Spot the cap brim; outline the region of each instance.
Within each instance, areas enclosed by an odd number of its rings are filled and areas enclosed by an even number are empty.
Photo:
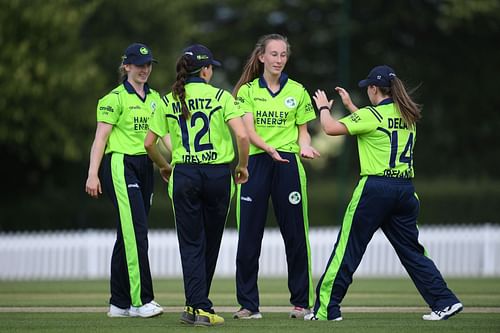
[[[359,81],[358,86],[358,87],[363,88],[369,86],[371,83],[372,85],[371,80],[367,79]]]
[[[132,64],[137,65],[143,65],[150,62],[154,63],[158,63],[156,59],[152,58],[140,58],[142,59],[137,59],[133,62],[131,62]]]
[[[222,66],[221,62],[220,62],[216,60],[212,60],[211,64],[215,66],[220,67]]]

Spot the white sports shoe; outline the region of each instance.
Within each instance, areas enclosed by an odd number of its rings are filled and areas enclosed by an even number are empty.
[[[164,312],[164,309],[160,304],[153,300],[154,301],[152,301],[149,303],[157,307],[163,312]]]
[[[129,309],[123,309],[118,307],[111,304],[109,310],[109,312],[107,312],[107,316],[111,318],[118,317],[129,317]]]
[[[234,319],[262,319],[262,314],[259,312],[253,312],[247,309],[241,308],[241,309],[234,313],[233,316]]]
[[[291,311],[289,314],[289,318],[303,318],[311,313],[311,310],[307,308],[303,308],[301,307],[295,306]]]
[[[452,305],[445,308],[441,310],[433,311],[429,314],[423,315],[423,320],[435,321],[440,320],[446,320],[450,317],[458,313],[463,310],[463,305],[460,303],[456,303]]]
[[[304,316],[304,320],[307,321],[315,321],[320,320],[316,317],[314,312],[310,312]],[[340,315],[339,317],[329,320],[330,321],[342,321],[343,319]]]
[[[153,317],[159,315],[163,313],[163,308],[157,303],[153,301],[151,302],[143,305],[139,307],[137,307],[131,306],[129,310],[128,310],[130,317],[137,317],[148,318]]]

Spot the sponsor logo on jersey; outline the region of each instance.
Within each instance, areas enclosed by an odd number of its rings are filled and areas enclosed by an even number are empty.
[[[110,112],[114,112],[114,109],[110,106],[100,106],[99,110],[102,111]]]
[[[146,131],[149,129],[148,124],[148,117],[143,117],[135,116],[134,118],[133,116],[134,126],[134,130],[139,131]]]
[[[287,97],[284,102],[287,107],[289,108],[293,108],[297,106],[297,103],[294,97]]]
[[[286,123],[289,112],[285,111],[269,111],[257,110],[254,115],[255,119],[255,125],[260,126],[269,126],[267,127],[279,126],[281,127],[286,125]]]
[[[295,205],[299,204],[301,200],[301,196],[299,192],[295,191],[294,191],[289,194],[288,199],[291,204]]]
[[[247,196],[245,197],[241,196],[241,201],[251,202],[253,201],[251,197]]]
[[[142,108],[140,106],[136,105],[134,106],[129,106],[129,109],[132,110],[139,110]]]
[[[305,107],[305,113],[312,112],[314,112],[314,108],[311,103],[308,103]]]
[[[157,105],[155,101],[152,101],[150,105],[150,106],[153,111],[153,113],[156,109]]]
[[[349,118],[351,121],[356,123],[360,121],[361,120],[360,116],[356,113],[352,113],[349,117]]]
[[[265,102],[268,100],[266,98],[258,97],[254,97],[254,101],[258,101]]]

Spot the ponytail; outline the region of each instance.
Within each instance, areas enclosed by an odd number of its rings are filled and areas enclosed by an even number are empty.
[[[269,34],[261,37],[257,42],[254,49],[251,54],[247,62],[244,67],[243,71],[240,77],[233,90],[233,97],[237,97],[238,92],[241,87],[242,86],[258,77],[263,71],[263,64],[259,61],[259,56],[265,53],[266,47],[269,41],[274,40],[280,40],[285,42],[287,46],[287,53],[290,57],[291,48],[286,37],[278,34]]]
[[[409,128],[414,128],[416,124],[421,118],[421,106],[413,101],[406,89],[403,83],[398,77],[394,76],[391,81],[391,87],[378,87],[381,91],[381,93],[387,95],[391,96],[402,118]]]
[[[186,99],[186,94],[185,87],[186,81],[189,75],[187,68],[188,64],[188,58],[184,55],[179,58],[176,64],[176,73],[177,71],[176,80],[172,87],[172,92],[173,98],[181,102],[181,108],[183,116],[186,120],[190,118],[190,113],[187,106],[185,99]]]

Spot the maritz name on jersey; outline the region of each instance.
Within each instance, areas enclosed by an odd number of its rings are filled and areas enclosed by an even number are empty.
[[[402,118],[388,118],[388,128],[391,129],[408,129],[408,127],[407,125]]]
[[[186,154],[182,156],[183,163],[194,164],[207,163],[211,161],[213,161],[217,159],[217,152],[213,151],[206,151],[206,152],[196,155]]]
[[[278,125],[278,126],[282,125],[285,126],[288,115],[288,112],[284,111],[264,111],[258,110],[255,114],[255,121],[256,125]]]
[[[149,129],[148,122],[148,117],[141,117],[137,116],[133,118],[134,122],[134,130],[139,131],[146,131]]]
[[[386,169],[385,168],[383,177],[398,178],[413,178],[414,173],[413,172],[413,168],[411,168],[404,170],[390,169]]]
[[[211,109],[214,107],[211,105],[212,99],[208,98],[194,98],[192,99],[188,99],[186,100],[186,104],[189,110],[189,111],[205,109]],[[172,106],[174,114],[178,114],[182,113],[182,107],[180,102],[177,102],[172,104]]]

